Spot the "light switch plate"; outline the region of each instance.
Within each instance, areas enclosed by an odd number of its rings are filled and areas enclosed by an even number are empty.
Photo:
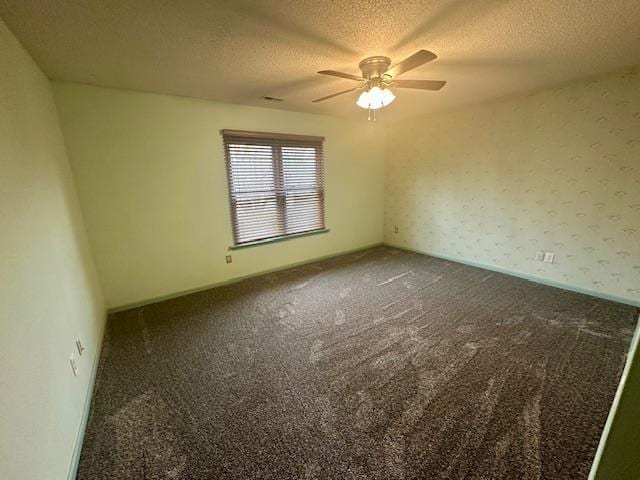
[[[542,260],[546,263],[554,263],[555,254],[550,252],[545,252],[544,255],[544,260]]]
[[[538,261],[544,261],[545,254],[546,253],[542,251],[538,251],[537,253],[536,251],[535,260]]]

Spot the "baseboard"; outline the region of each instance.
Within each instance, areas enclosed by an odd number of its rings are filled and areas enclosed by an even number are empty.
[[[623,392],[631,367],[640,343],[640,315],[639,315],[636,329],[630,347],[622,374],[602,433],[589,475],[588,480],[595,480],[597,472],[605,447]]]
[[[534,282],[562,289],[628,305],[636,307],[640,307],[640,300],[636,300],[624,297],[620,297],[593,290],[587,289],[564,283],[524,273],[498,267],[493,265],[476,262],[443,254],[407,247],[402,245],[385,242],[384,245],[403,250],[426,255],[450,261],[480,268],[513,276]]]
[[[82,414],[80,424],[77,432],[72,455],[68,471],[67,480],[76,480],[82,447],[87,426],[96,379],[104,339],[104,335],[106,327],[106,314],[105,316],[96,346],[96,353],[92,364],[90,376],[85,396]]]
[[[376,247],[383,246],[382,241],[371,244],[322,256],[315,257],[298,262],[285,264],[271,269],[262,270],[257,272],[206,285],[169,294],[155,297],[136,302],[114,307],[108,308],[108,314],[115,313],[156,303],[207,290],[236,283],[247,279],[312,263],[353,253]]]

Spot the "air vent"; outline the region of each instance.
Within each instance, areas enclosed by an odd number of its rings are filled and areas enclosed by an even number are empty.
[[[270,96],[264,96],[263,99],[268,101],[281,102],[285,100],[281,98],[278,98]]]

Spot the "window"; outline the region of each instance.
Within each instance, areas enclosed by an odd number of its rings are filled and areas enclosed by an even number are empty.
[[[227,169],[234,241],[236,246],[266,240],[325,230],[324,210],[324,182],[323,137],[319,137],[222,130]]]

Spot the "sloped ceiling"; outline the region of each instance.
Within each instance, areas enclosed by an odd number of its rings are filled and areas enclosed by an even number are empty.
[[[397,90],[397,101],[382,113],[384,119],[394,119],[461,106],[640,64],[640,0],[412,0],[394,1],[306,0],[85,0],[0,0],[0,15],[51,79],[316,113],[358,117],[367,114],[355,106],[356,92],[313,105],[310,100],[355,86],[352,81],[317,75],[316,70],[335,69],[358,74],[357,62],[369,55],[388,55],[395,63],[422,48],[435,52],[440,58],[401,77],[448,80],[447,86],[439,92]],[[285,99],[280,104],[262,99],[266,95]]]

